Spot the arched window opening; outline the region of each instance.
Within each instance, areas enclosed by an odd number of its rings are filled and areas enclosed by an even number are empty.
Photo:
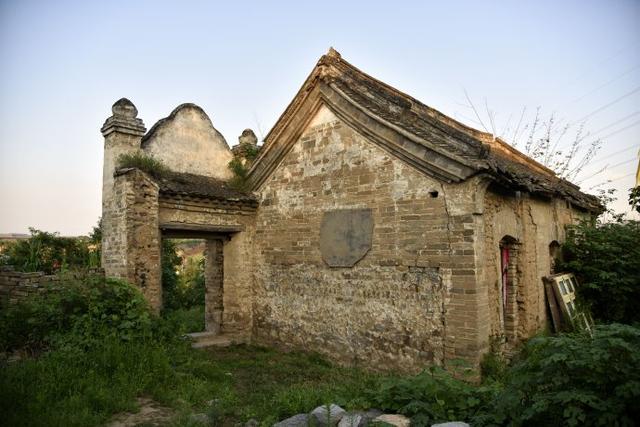
[[[554,240],[549,245],[550,272],[550,274],[556,274],[556,266],[559,260],[561,260],[561,248],[559,242]]]

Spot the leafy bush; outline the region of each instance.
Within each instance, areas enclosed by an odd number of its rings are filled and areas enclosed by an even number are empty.
[[[434,366],[414,377],[402,378],[393,378],[383,381],[380,388],[372,392],[370,399],[376,407],[386,411],[396,412],[411,417],[412,425],[420,426],[424,425],[428,426],[434,423],[457,420],[468,420],[486,410],[487,403],[492,400],[498,388],[495,384],[476,386],[461,379],[454,378],[449,372]]]
[[[178,268],[182,262],[182,258],[178,255],[175,241],[170,239],[163,239],[161,249],[161,262],[162,278],[163,300],[163,305],[165,309],[177,308],[178,306],[175,302],[175,296],[178,285],[179,278],[177,272]]]
[[[169,329],[180,335],[196,332],[202,332],[205,328],[205,314],[204,305],[198,305],[188,308],[182,308],[170,310],[164,313],[164,318]]]
[[[148,174],[157,179],[163,178],[170,174],[170,170],[162,161],[141,152],[136,152],[134,153],[125,153],[120,155],[117,160],[117,165],[118,169],[131,168],[136,168]]]
[[[612,324],[595,327],[593,338],[586,333],[534,338],[528,342],[518,362],[510,369],[504,390],[498,394],[489,411],[473,420],[474,425],[507,425],[587,426],[606,425],[633,426],[636,420],[640,419],[640,408],[637,404],[640,394],[640,329],[626,325]]]
[[[63,281],[44,294],[33,295],[16,304],[5,307],[0,312],[0,351],[10,351],[20,349],[37,351],[69,342],[85,347],[93,345],[106,337],[113,337],[126,341],[152,334],[152,318],[145,299],[136,288],[126,282],[95,276],[80,280],[69,278]]]
[[[607,322],[618,322],[627,323],[640,322],[640,311],[636,307],[636,303],[640,298],[640,221],[619,221],[610,223],[596,224],[584,222],[570,229],[563,247],[564,261],[560,262],[558,267],[575,273],[581,284],[577,291],[582,303],[589,306],[595,319]]]
[[[189,257],[184,264],[182,258],[178,255],[176,241],[164,239],[162,250],[163,294],[163,304],[166,311],[182,309],[189,309],[196,306],[204,306],[205,302],[205,280],[204,275],[205,261],[203,257]],[[181,266],[180,274],[176,273]]]
[[[3,263],[14,266],[16,270],[28,272],[43,271],[48,274],[71,269],[79,269],[99,266],[100,258],[99,252],[88,238],[61,237],[56,233],[52,233],[30,228],[31,236],[27,239],[21,240],[8,244],[3,252]]]

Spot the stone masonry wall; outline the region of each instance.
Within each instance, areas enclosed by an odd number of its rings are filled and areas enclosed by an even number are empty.
[[[103,267],[108,276],[120,278],[138,286],[152,307],[158,312],[162,306],[161,268],[160,263],[161,252],[158,219],[158,204],[159,192],[158,185],[144,173],[136,169],[118,171],[114,180],[111,202],[103,213],[109,219],[105,223],[103,243],[108,243],[103,250]]]
[[[324,107],[271,176],[259,190],[261,201],[256,221],[253,337],[256,342],[296,347],[319,352],[346,364],[365,364],[371,368],[417,371],[429,364],[442,364],[449,359],[476,355],[478,344],[479,297],[475,290],[476,264],[474,246],[477,223],[472,211],[476,182],[447,186],[416,171],[343,124]],[[374,226],[371,250],[353,268],[329,268],[322,259],[319,246],[320,223],[324,212],[344,208],[366,208],[372,210]]]
[[[205,284],[206,288],[205,293],[205,330],[210,332],[217,333],[221,331],[223,311],[224,307],[223,302],[223,279],[224,275],[223,264],[223,241],[208,239],[206,242],[205,259]]]
[[[43,272],[22,272],[14,271],[5,267],[0,273],[0,303],[6,303],[13,304],[23,299],[33,295],[48,291],[52,289],[63,280],[72,279],[81,279],[87,275],[104,274],[104,271],[100,269],[92,269],[85,272],[69,272],[62,274],[58,274],[48,275]]]

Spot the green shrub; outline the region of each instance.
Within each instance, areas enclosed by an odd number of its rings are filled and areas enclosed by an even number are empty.
[[[205,279],[204,275],[205,261],[204,257],[189,257],[184,264],[182,258],[178,255],[176,241],[165,239],[162,246],[162,263],[163,303],[164,311],[169,312],[175,310],[186,310],[198,306],[204,306],[205,302]],[[177,272],[180,267],[182,267],[179,275]]]
[[[196,332],[202,332],[205,328],[205,318],[204,305],[198,305],[188,308],[180,308],[166,311],[164,314],[164,318],[169,330],[174,331],[176,334],[181,335]]]
[[[136,288],[126,282],[94,276],[81,280],[68,278],[45,293],[30,296],[17,304],[4,307],[0,313],[0,351],[10,351],[20,349],[37,351],[72,341],[75,345],[89,346],[107,337],[114,337],[127,341],[152,334],[152,317],[145,299]]]
[[[472,420],[474,425],[557,426],[588,426],[607,425],[632,426],[640,417],[640,408],[637,404],[640,394],[640,329],[628,325],[613,324],[597,326],[592,337],[585,333],[568,334],[555,337],[540,337],[529,340],[518,360],[509,371],[505,387],[498,395],[488,411]]]
[[[249,169],[239,158],[234,158],[229,162],[228,167],[231,171],[234,174],[228,184],[233,188],[240,191],[249,191],[248,176]]]
[[[455,378],[448,372],[439,367],[433,366],[414,377],[402,378],[392,378],[382,382],[381,387],[372,392],[370,398],[374,406],[386,411],[396,412],[411,417],[412,425],[420,426],[424,425],[428,426],[434,423],[458,420],[468,420],[485,410],[488,402],[492,400],[499,386],[493,384],[476,386],[464,380]]]
[[[175,241],[170,239],[163,239],[161,249],[162,291],[163,289],[163,305],[165,309],[169,309],[178,308],[179,306],[176,301],[176,296],[179,280],[177,271],[182,262],[182,258],[178,255]]]
[[[95,267],[99,267],[99,252],[88,238],[61,237],[56,233],[52,233],[30,228],[31,236],[27,239],[9,243],[3,251],[2,263],[14,266],[16,270],[28,272],[42,271],[50,275],[54,272]]]
[[[157,179],[160,179],[165,177],[171,173],[170,169],[160,160],[141,152],[137,152],[133,153],[125,153],[120,155],[117,160],[117,169],[132,168],[136,168],[144,172]]]
[[[558,267],[575,273],[581,285],[576,289],[581,302],[590,308],[595,319],[605,322],[616,322],[629,323],[640,322],[640,311],[636,306],[640,298],[640,221],[620,221],[603,224],[584,222],[568,230],[567,241],[563,246],[564,261],[560,263]]]

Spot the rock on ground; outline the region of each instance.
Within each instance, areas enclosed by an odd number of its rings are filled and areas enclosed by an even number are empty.
[[[431,425],[431,427],[470,427],[470,425],[464,422],[454,421],[456,422],[448,422],[436,424]]]
[[[402,415],[396,414],[383,414],[374,419],[374,422],[382,422],[393,425],[397,427],[409,427],[411,421],[406,417]]]
[[[189,417],[195,422],[200,424],[207,425],[211,423],[207,414],[201,413],[196,413],[198,414],[193,414]]]
[[[107,425],[107,427],[131,427],[140,425],[151,426],[159,426],[166,425],[171,419],[175,415],[173,410],[162,406],[150,399],[146,398],[138,398],[137,402],[140,407],[139,411],[135,413],[123,413],[115,415]]]
[[[307,427],[309,423],[309,414],[298,414],[291,417],[274,424],[273,427]]]
[[[341,419],[346,413],[346,411],[337,405],[331,404],[328,408],[327,405],[320,406],[314,409],[310,414],[313,419],[318,427],[322,427],[335,426]]]
[[[340,420],[337,427],[364,427],[367,423],[367,421],[363,415],[358,413],[346,413]]]

